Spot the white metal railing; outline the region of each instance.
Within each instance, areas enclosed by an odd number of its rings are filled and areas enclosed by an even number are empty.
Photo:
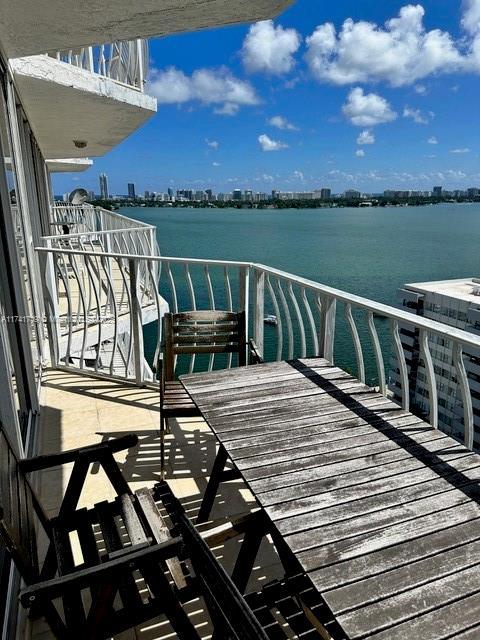
[[[318,355],[334,363],[338,342],[343,344],[342,352],[354,354],[350,362],[337,362],[339,366],[352,370],[361,381],[377,386],[383,395],[387,397],[386,361],[392,354],[398,370],[398,393],[404,411],[410,410],[410,375],[401,336],[402,327],[407,326],[418,333],[420,352],[427,380],[430,424],[438,429],[438,400],[436,378],[430,350],[430,340],[447,339],[454,345],[452,363],[455,368],[463,405],[465,442],[469,448],[473,448],[473,415],[471,393],[464,363],[464,354],[480,353],[480,337],[456,328],[257,263],[166,257],[51,248],[38,248],[44,259],[47,283],[49,268],[63,288],[62,295],[50,291],[50,298],[57,301],[50,318],[50,332],[56,341],[57,365],[92,370],[115,375],[114,358],[119,352],[119,336],[122,335],[126,363],[121,376],[144,382],[143,356],[155,363],[159,353],[161,341],[161,315],[166,308],[165,299],[173,312],[190,309],[220,309],[245,311],[250,332],[266,361],[270,361]],[[231,357],[221,355],[191,358],[189,364],[178,363],[179,371],[231,367]],[[141,327],[150,322],[156,320],[146,352]],[[102,362],[102,341],[108,341],[110,358]],[[276,326],[265,325],[264,319],[269,313],[276,317]],[[139,273],[149,273],[143,285],[140,281]],[[65,300],[63,310],[58,308],[58,300]],[[94,354],[86,359],[87,348]],[[343,306],[343,315],[337,312]],[[59,347],[62,340],[67,346]]]
[[[111,43],[85,47],[57,52],[54,56],[59,61],[70,64],[91,72],[137,89],[143,92],[148,72],[149,61],[148,56],[148,42],[143,39],[137,39],[130,41],[118,41]]]

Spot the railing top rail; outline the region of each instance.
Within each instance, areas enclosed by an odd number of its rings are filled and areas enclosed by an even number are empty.
[[[480,337],[468,332],[425,317],[415,315],[401,309],[397,309],[388,305],[318,283],[312,280],[261,264],[250,262],[230,261],[162,256],[137,255],[61,249],[57,248],[35,247],[36,251],[43,253],[90,256],[123,259],[155,261],[163,263],[196,264],[216,266],[227,266],[254,269],[301,286],[316,292],[373,312],[390,319],[402,322],[439,335],[459,344],[467,345],[480,350]]]
[[[154,225],[146,225],[141,227],[125,228],[107,230],[99,231],[90,231],[71,233],[64,235],[58,235],[42,236],[41,239],[45,241],[52,240],[67,240],[73,238],[83,237],[90,236],[97,236],[109,234],[120,234],[130,232],[135,232],[144,231],[150,229],[155,229]]]

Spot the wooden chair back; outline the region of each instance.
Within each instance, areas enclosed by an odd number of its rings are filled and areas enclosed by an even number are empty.
[[[174,314],[168,313],[164,315],[164,374],[167,381],[173,380],[175,375],[175,357],[181,354],[193,355],[198,354],[238,354],[238,366],[246,365],[246,350],[247,344],[245,316],[245,312],[208,311],[192,311]]]
[[[26,583],[30,584],[38,579],[39,571],[37,544],[37,527],[40,522],[44,528],[47,521],[45,514],[39,512],[40,506],[36,496],[28,480],[22,471],[17,457],[4,431],[0,428],[0,538],[15,563]]]

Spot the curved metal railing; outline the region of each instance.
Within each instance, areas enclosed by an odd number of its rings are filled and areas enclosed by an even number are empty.
[[[64,62],[134,88],[143,92],[148,72],[149,61],[148,56],[148,42],[142,39],[127,41],[116,41],[112,43],[61,51],[57,52],[54,56],[59,61]]]
[[[190,309],[233,309],[245,311],[250,332],[266,361],[320,356],[355,374],[360,380],[377,387],[382,395],[396,398],[405,411],[411,409],[412,384],[411,353],[403,338],[406,330],[415,332],[418,337],[419,356],[425,380],[425,404],[421,412],[434,428],[438,428],[439,394],[432,348],[441,340],[452,345],[451,367],[456,371],[466,446],[473,448],[474,423],[470,384],[465,367],[465,359],[480,357],[480,337],[457,328],[257,263],[166,257],[95,251],[84,246],[82,250],[49,247],[37,248],[46,261],[45,281],[58,281],[62,290],[51,295],[58,302],[51,310],[50,333],[56,337],[57,366],[91,370],[143,382],[144,358],[155,364],[161,344],[161,316],[168,306],[174,312]],[[231,367],[231,359],[221,354],[214,358],[208,356],[177,365],[180,371]],[[141,327],[150,323],[149,339],[144,343]],[[121,355],[124,363],[120,375],[114,368]],[[276,323],[271,325],[264,322],[267,315],[275,316]],[[387,367],[395,373],[388,389]],[[141,273],[149,273],[142,285]],[[102,342],[110,345],[102,352]]]

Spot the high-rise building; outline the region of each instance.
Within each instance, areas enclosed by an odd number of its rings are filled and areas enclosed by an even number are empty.
[[[128,183],[128,197],[132,199],[135,199],[136,195],[135,194],[135,184],[133,183]]]
[[[361,195],[361,194],[359,191],[350,189],[352,190],[349,190],[345,191],[344,196],[347,199],[360,199]]]
[[[108,178],[106,174],[103,173],[99,176],[100,194],[101,199],[108,199],[109,197]]]
[[[90,190],[89,192],[88,190],[88,197],[89,201],[95,200],[95,195],[94,191]]]
[[[433,189],[433,196],[436,197],[441,197],[443,192],[443,187],[441,186],[434,186]]]
[[[236,201],[241,201],[242,199],[242,190],[240,189],[235,189],[233,190],[232,199]]]
[[[331,189],[329,188],[322,188],[320,192],[320,195],[321,199],[326,200],[331,198]]]
[[[472,278],[465,279],[406,284],[397,294],[401,306],[413,314],[420,315],[475,334],[480,334],[480,280]],[[435,374],[438,397],[438,421],[440,429],[462,440],[464,435],[463,418],[463,402],[455,368],[452,364],[454,346],[453,341],[435,336],[429,336],[429,343]],[[418,331],[406,324],[401,324],[400,334],[406,360],[409,379],[411,409],[420,415],[428,415],[429,411],[428,382],[424,364],[420,351]],[[480,449],[480,349],[464,348],[463,359],[469,383],[473,406],[475,438],[474,445]],[[397,400],[401,399],[400,373],[396,358],[392,356],[389,387]]]

